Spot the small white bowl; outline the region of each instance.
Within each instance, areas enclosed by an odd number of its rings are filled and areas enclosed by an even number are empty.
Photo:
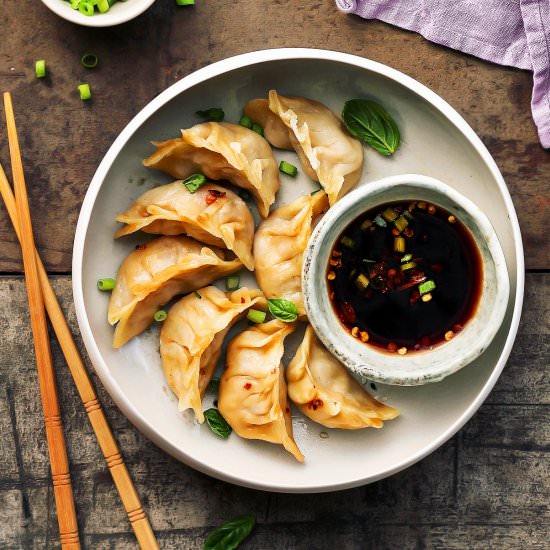
[[[439,381],[475,360],[489,346],[504,318],[510,291],[510,286],[504,254],[494,229],[485,214],[470,200],[439,180],[421,175],[406,174],[386,178],[361,186],[337,202],[321,220],[313,233],[306,251],[302,276],[306,310],[310,321],[319,337],[330,351],[353,372],[363,377],[387,384],[413,386]],[[353,338],[337,318],[328,295],[326,270],[333,245],[346,227],[362,213],[384,203],[401,200],[421,200],[435,204],[454,214],[470,231],[480,252],[483,271],[483,283],[478,307],[474,315],[454,338],[431,349],[402,355],[387,352]]]
[[[105,13],[96,13],[92,16],[86,16],[79,11],[72,8],[70,2],[63,0],[41,0],[48,8],[59,16],[71,22],[81,25],[91,27],[106,27],[118,25],[133,19],[141,14],[153,4],[156,0],[134,0],[118,1]]]

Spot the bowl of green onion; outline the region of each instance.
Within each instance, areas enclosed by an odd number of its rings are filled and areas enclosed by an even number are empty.
[[[47,7],[59,16],[71,22],[85,26],[94,27],[105,27],[118,25],[128,21],[138,16],[152,5],[155,0],[41,0]]]

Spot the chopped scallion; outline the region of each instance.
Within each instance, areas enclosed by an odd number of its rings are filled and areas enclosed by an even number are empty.
[[[208,108],[210,109],[196,111],[197,115],[208,120],[209,121],[220,122],[224,120],[225,114],[222,108],[216,107],[214,108]]]
[[[35,62],[35,69],[36,77],[38,78],[42,78],[46,77],[46,64],[45,60],[42,59]]]
[[[378,215],[373,219],[374,223],[380,227],[387,227],[387,223],[386,222],[382,216]]]
[[[425,295],[425,294],[429,293],[436,288],[435,282],[432,280],[427,280],[419,285],[418,290],[421,296]]]
[[[401,259],[401,263],[405,263],[410,261],[411,259],[412,261],[413,255],[409,253],[407,254],[405,254]]]
[[[343,236],[340,240],[341,244],[346,247],[350,249],[352,249],[355,247],[355,243],[354,240],[347,236]]]
[[[109,291],[114,289],[116,283],[115,279],[111,278],[105,278],[101,279],[98,279],[97,284],[97,288],[102,291]]]
[[[86,53],[82,56],[81,60],[81,64],[86,68],[90,69],[95,68],[98,64],[99,60],[98,56],[92,53]]]
[[[104,13],[108,11],[110,9],[110,5],[108,1],[109,0],[97,0],[97,6],[98,10],[100,13]]]
[[[407,271],[407,270],[415,268],[417,264],[414,262],[409,262],[402,264],[400,267],[401,271]]]
[[[196,291],[193,292],[195,296],[199,299],[202,299],[202,297],[200,293]]]
[[[398,214],[392,207],[385,209],[382,215],[388,222],[393,222],[398,216]]]
[[[283,161],[280,162],[279,168],[280,172],[281,172],[288,175],[292,177],[294,177],[297,175],[298,171],[297,167],[290,163],[283,160]]]
[[[370,219],[366,219],[368,220],[363,221],[361,225],[360,224],[360,229],[363,231],[365,231],[371,227],[373,223]]]
[[[404,238],[402,237],[397,237],[395,238],[394,239],[394,251],[400,253],[404,253],[406,248],[406,243]]]
[[[322,187],[319,188],[311,192],[310,195],[312,196],[321,191],[322,191]]]
[[[77,88],[79,92],[81,100],[89,100],[91,97],[91,91],[89,85],[90,84],[85,83],[84,84],[80,84]],[[92,8],[93,10],[93,5]]]
[[[394,222],[395,227],[397,228],[399,232],[402,232],[408,225],[408,220],[403,216],[399,216]]]
[[[176,5],[181,6],[195,5],[195,0],[176,0]]]
[[[87,16],[93,16],[95,11],[94,5],[92,2],[86,1],[81,1],[78,6],[78,10],[83,14]]]
[[[266,312],[260,311],[261,310],[250,309],[247,314],[247,319],[252,322],[258,324],[260,324],[264,322],[266,318]]]
[[[244,115],[240,118],[239,123],[240,125],[249,129],[251,129],[253,124],[253,122],[251,118],[245,115]]]
[[[361,273],[356,279],[355,282],[356,286],[361,290],[365,290],[369,285],[370,282],[367,276]]]
[[[239,275],[233,275],[228,277],[227,277],[225,282],[226,284],[226,289],[229,291],[237,290],[239,287],[240,283],[240,279]]]
[[[206,178],[203,174],[198,173],[188,176],[183,182],[183,183],[192,195],[194,193],[206,182]]]
[[[167,317],[167,313],[166,311],[161,309],[161,310],[156,311],[154,315],[154,320],[157,322],[163,322]]]
[[[264,136],[264,131],[261,125],[257,124],[258,123],[253,123],[251,129],[257,133],[262,136]]]

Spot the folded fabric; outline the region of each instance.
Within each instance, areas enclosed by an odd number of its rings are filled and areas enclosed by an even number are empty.
[[[532,98],[532,111],[542,146],[550,148],[550,0],[424,0],[417,2],[409,0],[335,0],[340,11],[356,14],[366,19],[377,19],[419,33],[430,41],[500,64],[533,71],[534,83]]]

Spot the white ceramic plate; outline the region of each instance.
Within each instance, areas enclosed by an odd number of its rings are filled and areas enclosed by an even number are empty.
[[[68,1],[62,0],[41,0],[48,8],[59,16],[67,20],[80,25],[91,27],[108,27],[118,25],[133,19],[142,13],[152,5],[155,0],[134,0],[118,1],[106,12],[102,14],[97,12],[92,16],[87,16],[83,14],[78,10],[74,10]]]
[[[305,49],[275,49],[246,54],[215,63],[184,78],[159,95],[136,116],[120,134],[100,164],[83,203],[76,233],[73,260],[73,285],[76,310],[85,345],[100,378],[117,405],[138,428],[170,454],[205,473],[238,484],[261,489],[286,492],[316,492],[336,490],[372,482],[406,468],[432,452],[455,433],[480,406],[496,382],[509,355],[519,324],[524,286],[524,265],[520,231],[510,196],[498,168],[482,143],[462,117],[437,95],[404,74],[370,60],[336,52]],[[345,100],[355,97],[372,97],[382,102],[395,118],[402,133],[402,144],[395,156],[389,159],[367,149],[363,183],[398,173],[420,173],[442,179],[475,202],[486,213],[495,229],[505,253],[511,288],[505,321],[490,347],[477,361],[442,382],[419,387],[378,386],[376,394],[401,410],[401,418],[388,422],[382,430],[368,429],[350,432],[325,429],[294,413],[294,436],[306,458],[302,465],[280,447],[263,442],[242,440],[233,434],[227,442],[216,438],[207,427],[195,424],[190,413],[181,415],[164,379],[158,353],[158,329],[147,332],[119,350],[111,349],[112,331],[106,320],[108,296],[96,290],[97,278],[114,276],[122,259],[144,235],[114,242],[115,217],[149,187],[169,180],[161,174],[143,168],[140,161],[152,151],[149,141],[177,136],[180,129],[198,122],[193,113],[202,107],[223,106],[228,120],[238,120],[246,100],[264,95],[272,87],[283,93],[315,98],[339,112]],[[318,187],[302,175],[296,180],[283,176],[278,205]],[[298,164],[292,152],[276,153],[277,157]]]

